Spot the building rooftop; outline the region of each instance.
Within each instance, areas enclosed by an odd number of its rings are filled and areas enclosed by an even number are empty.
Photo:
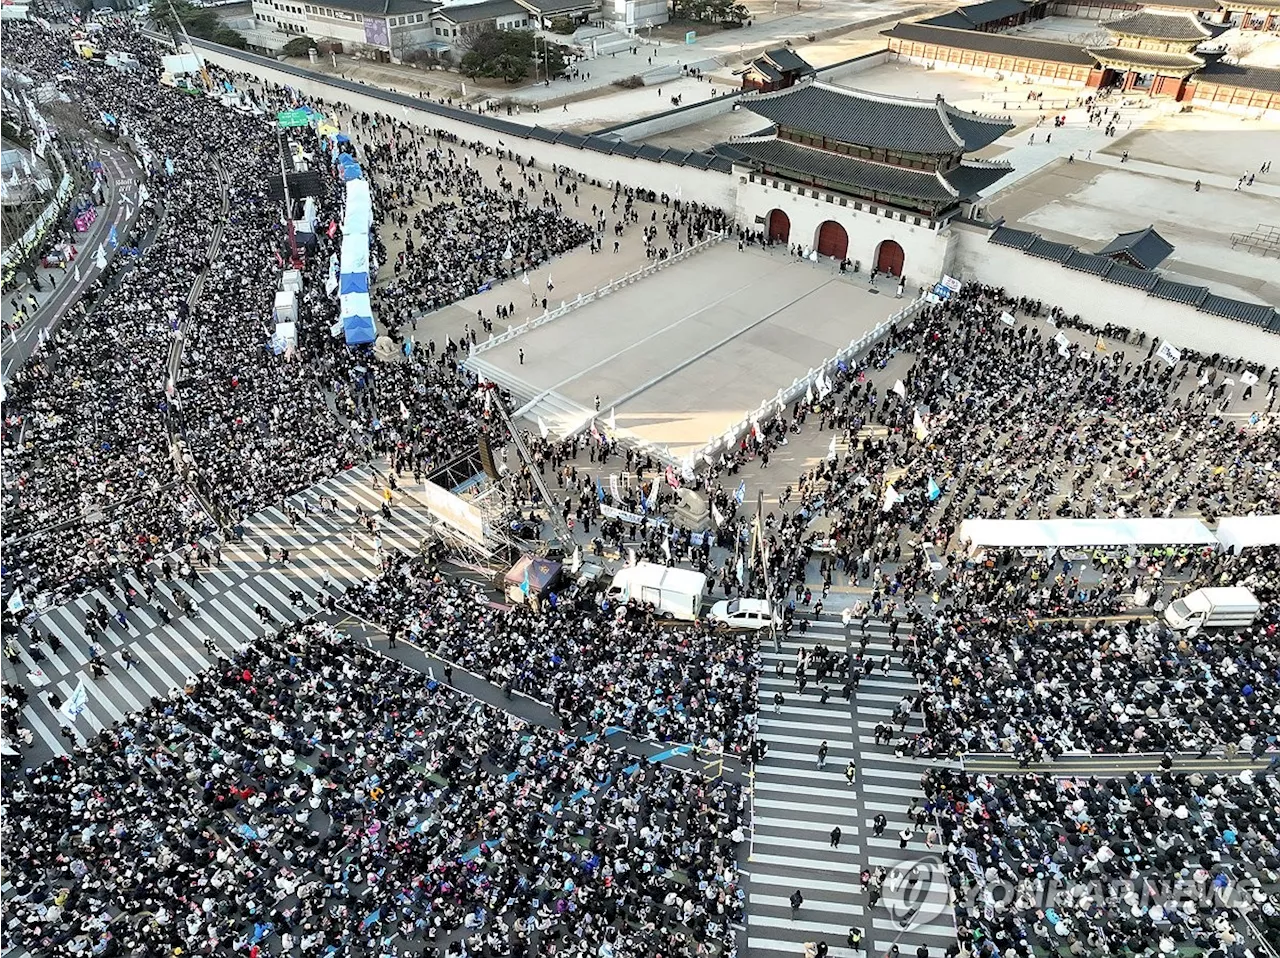
[[[1024,13],[1032,8],[1032,3],[1021,0],[985,0],[982,2],[959,8],[937,17],[922,22],[965,29],[974,29],[987,24]]]
[[[1087,52],[1103,64],[1127,70],[1134,69],[1186,74],[1202,69],[1205,65],[1205,60],[1189,53],[1169,52],[1119,46],[1087,48]]]
[[[552,16],[557,14],[597,9],[600,5],[599,0],[518,0],[525,8],[544,16]]]
[[[984,116],[956,109],[940,97],[933,100],[917,100],[852,90],[815,82],[802,84],[782,91],[744,96],[741,102],[746,108],[780,126],[850,144],[922,154],[947,154],[977,150],[993,142],[1014,126],[1010,119]]]
[[[1120,234],[1098,252],[1099,256],[1115,258],[1121,257],[1138,267],[1150,270],[1157,266],[1173,252],[1174,247],[1157,232],[1152,225],[1144,229]]]
[[[915,199],[931,203],[947,205],[972,196],[1012,171],[1011,165],[975,162],[965,164],[943,175],[933,170],[911,169],[803,146],[769,137],[736,139],[717,147],[717,152],[745,165],[769,169],[785,175],[789,173],[830,183],[834,188],[845,187],[852,192]]]
[[[353,12],[371,16],[433,13],[441,4],[424,0],[332,0],[328,5],[340,10]]]
[[[470,23],[507,16],[528,14],[528,9],[514,0],[482,0],[482,2],[463,4],[451,4],[435,10],[435,16],[443,18],[454,24]]]
[[[907,41],[981,51],[990,54],[1093,67],[1097,61],[1081,47],[1075,44],[997,33],[987,33],[971,29],[960,29],[931,25],[925,22],[900,22],[893,27],[880,33],[885,36]]]
[[[1200,82],[1220,84],[1273,92],[1280,92],[1280,69],[1276,69],[1224,63],[1220,60],[1211,60],[1197,78]]]
[[[1142,9],[1113,20],[1102,23],[1103,28],[1113,34],[1128,36],[1180,41],[1199,42],[1216,37],[1231,28],[1229,24],[1215,24],[1203,20],[1190,11],[1162,11]]]

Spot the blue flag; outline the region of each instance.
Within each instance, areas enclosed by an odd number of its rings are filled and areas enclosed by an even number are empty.
[[[935,501],[943,494],[941,489],[934,479],[931,476],[928,481],[928,497],[930,501]]]
[[[595,484],[597,493],[598,501],[604,501],[605,493],[601,482],[598,476],[597,476]]]
[[[739,486],[734,494],[735,501],[740,504],[744,502],[746,493],[745,479],[740,481]]]
[[[165,167],[167,175],[172,176],[174,175],[174,164],[171,158],[166,157],[165,162]]]
[[[527,596],[530,590],[530,586],[528,572],[527,567],[520,585],[520,591]]]
[[[367,929],[372,924],[380,920],[380,908],[375,910],[365,917],[362,922],[362,931]]]
[[[108,240],[113,249],[119,246],[117,227],[114,223],[110,228]]]

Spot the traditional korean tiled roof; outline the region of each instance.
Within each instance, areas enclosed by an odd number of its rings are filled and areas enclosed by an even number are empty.
[[[945,154],[977,150],[991,143],[1013,127],[1009,119],[984,116],[956,109],[940,97],[933,100],[918,100],[874,94],[817,83],[806,83],[779,92],[743,96],[741,103],[747,108],[779,126],[846,143],[921,154]]]
[[[1100,254],[1085,253],[1070,245],[1046,240],[1036,233],[1001,225],[996,226],[988,236],[988,242],[1018,250],[1033,256],[1058,262],[1064,267],[1095,275],[1107,282],[1143,291],[1152,297],[1191,306],[1202,312],[1247,323],[1280,335],[1280,314],[1271,306],[1237,300],[1211,293],[1208,288],[1169,280],[1157,272],[1129,265]],[[1119,237],[1147,234],[1159,236],[1149,228]]]
[[[927,22],[899,22],[893,28],[880,32],[884,36],[902,40],[978,51],[990,54],[1092,67],[1096,65],[1096,60],[1076,44],[998,33],[988,33],[975,30],[932,25]]]
[[[1196,79],[1201,82],[1274,92],[1280,92],[1280,69],[1275,69],[1223,63],[1221,60],[1209,62]]]
[[[1114,46],[1087,48],[1087,52],[1101,63],[1127,70],[1132,69],[1146,69],[1171,74],[1187,74],[1202,69],[1205,65],[1205,60],[1190,54]]]
[[[1122,256],[1132,260],[1133,264],[1145,269],[1153,269],[1171,254],[1174,247],[1157,232],[1152,225],[1144,229],[1120,234],[1099,251],[1098,255],[1113,258]]]
[[[958,8],[948,13],[922,22],[969,29],[975,29],[981,26],[1021,14],[1030,9],[1032,5],[1024,0],[984,0],[986,1]]]
[[[1120,18],[1102,23],[1103,28],[1112,34],[1137,37],[1181,41],[1202,41],[1213,38],[1230,29],[1230,25],[1209,23],[1189,11],[1164,11],[1143,9],[1128,14]]]
[[[757,139],[736,139],[716,149],[738,162],[769,169],[784,175],[788,173],[829,183],[835,188],[843,186],[856,192],[917,199],[932,203],[949,203],[974,195],[1012,171],[1008,164],[974,162],[961,164],[957,169],[941,174],[936,171],[911,169],[812,148],[769,137]]]

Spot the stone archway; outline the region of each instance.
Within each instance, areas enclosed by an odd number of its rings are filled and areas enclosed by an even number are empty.
[[[769,213],[767,223],[768,237],[771,242],[784,244],[789,242],[791,224],[788,215],[780,209],[774,209]]]
[[[833,257],[838,260],[843,260],[847,257],[848,245],[848,238],[847,233],[843,226],[836,222],[828,220],[822,223],[818,230],[815,245],[817,251],[820,255]]]
[[[878,272],[898,277],[903,275],[905,256],[903,249],[895,240],[884,240],[878,246],[876,256],[875,267]]]

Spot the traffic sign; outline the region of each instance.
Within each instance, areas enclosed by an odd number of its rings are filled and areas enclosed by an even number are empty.
[[[278,125],[282,128],[290,128],[307,126],[309,121],[309,115],[305,110],[299,110],[280,111],[277,115]]]

